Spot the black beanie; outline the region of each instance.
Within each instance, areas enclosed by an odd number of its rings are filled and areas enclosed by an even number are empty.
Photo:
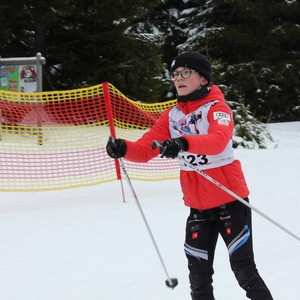
[[[210,82],[212,69],[211,68],[211,64],[209,60],[203,55],[197,52],[193,51],[189,51],[182,54],[181,54],[174,59],[171,64],[171,72],[172,72],[179,67],[186,67],[194,70],[204,77]]]

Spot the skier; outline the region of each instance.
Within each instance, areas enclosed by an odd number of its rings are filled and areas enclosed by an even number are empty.
[[[239,196],[248,201],[249,191],[246,184],[240,162],[233,157],[232,139],[234,127],[232,112],[227,104],[221,91],[216,85],[210,84],[211,74],[211,64],[207,57],[197,52],[189,51],[176,57],[171,63],[171,76],[177,92],[177,104],[163,112],[157,123],[136,142],[122,139],[109,139],[106,148],[108,155],[114,159],[123,157],[128,160],[136,162],[146,162],[160,154],[160,156],[173,159],[180,155]],[[188,262],[191,296],[192,300],[214,300],[212,281],[214,254],[219,234],[227,245],[231,268],[239,284],[245,291],[248,298],[254,300],[273,300],[269,290],[258,272],[254,259],[252,240],[251,209],[207,180],[180,160],[180,181],[185,205],[190,207],[190,213],[187,219],[184,249]],[[153,144],[155,140],[160,142],[163,147],[154,149]],[[190,127],[182,130],[181,126],[182,120],[186,120],[185,124]]]

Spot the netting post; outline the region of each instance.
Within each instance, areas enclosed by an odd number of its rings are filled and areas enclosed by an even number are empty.
[[[43,132],[42,123],[41,112],[40,108],[41,104],[40,105],[39,100],[36,107],[37,115],[37,138],[38,144],[42,146],[43,144]]]
[[[116,138],[116,134],[115,129],[113,117],[112,106],[109,88],[109,83],[107,82],[103,82],[105,83],[102,83],[103,88],[103,92],[104,96],[105,104],[107,112],[109,126],[110,130],[110,134],[114,139]],[[120,180],[122,193],[123,198],[123,202],[125,202],[125,196],[120,167],[119,160],[115,159],[115,167],[118,181],[119,180]]]

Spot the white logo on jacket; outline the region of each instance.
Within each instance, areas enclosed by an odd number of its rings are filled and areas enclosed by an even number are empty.
[[[218,120],[218,124],[221,125],[229,126],[229,122],[231,119],[230,115],[224,112],[222,112],[218,111],[220,112],[215,112],[213,113],[214,119],[214,120]]]

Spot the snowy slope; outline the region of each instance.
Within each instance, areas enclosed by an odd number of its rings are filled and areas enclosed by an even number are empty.
[[[167,288],[164,282],[166,277],[139,212],[125,181],[123,182],[126,196],[126,203],[122,202],[121,184],[117,182],[86,188],[50,192],[30,193],[1,193],[0,204],[0,300],[129,300],[179,300],[190,299],[187,268],[183,248],[185,220],[189,210],[182,204],[180,187],[177,180],[160,182],[133,182],[137,194],[164,260],[170,276],[178,278],[179,284],[174,290]],[[300,232],[299,218],[300,214],[300,181],[299,176],[300,122],[269,124],[269,129],[275,141],[266,150],[236,150],[236,157],[242,160],[243,167],[251,192],[250,198],[251,204],[299,236]],[[254,212],[253,218],[254,242],[256,261],[259,271],[271,290],[275,300],[298,300],[300,292],[300,243],[296,240]],[[226,250],[221,238],[217,247],[214,282],[216,299],[223,300],[227,299],[236,300],[246,299],[244,293],[238,286],[230,269]]]

